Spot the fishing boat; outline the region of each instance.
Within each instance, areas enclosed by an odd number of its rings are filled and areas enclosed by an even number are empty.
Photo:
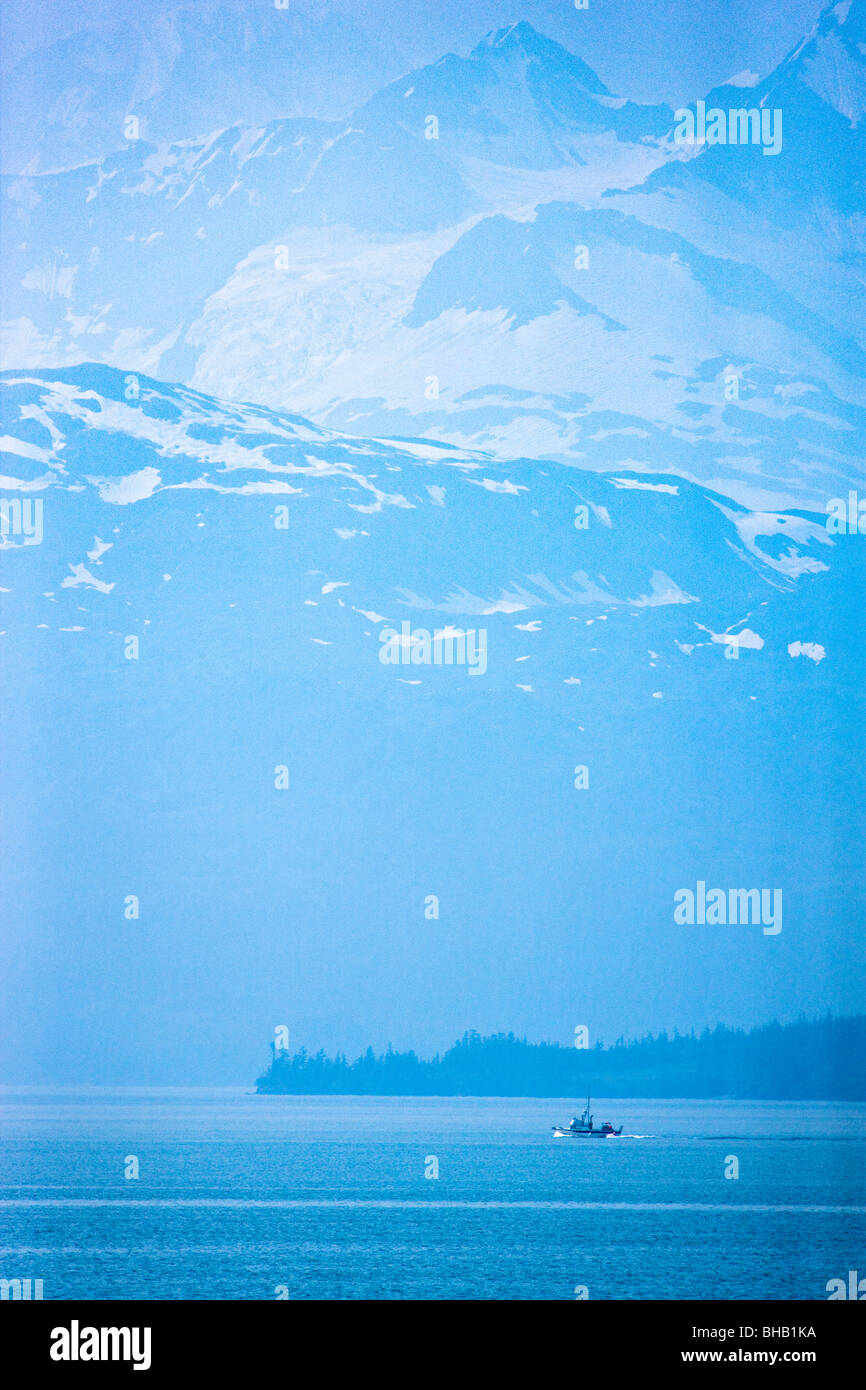
[[[574,1117],[568,1126],[553,1125],[553,1136],[557,1138],[586,1137],[615,1137],[622,1134],[622,1125],[617,1130],[607,1121],[598,1127],[594,1127],[594,1118],[590,1111],[591,1098],[588,1093],[585,1110],[580,1118]]]

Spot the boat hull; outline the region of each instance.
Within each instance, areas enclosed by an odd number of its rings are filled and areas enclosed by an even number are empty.
[[[558,1138],[568,1138],[572,1139],[583,1138],[603,1138],[620,1137],[621,1133],[621,1129],[617,1131],[612,1130],[606,1131],[601,1129],[585,1130],[573,1130],[567,1127],[553,1127],[553,1137]]]

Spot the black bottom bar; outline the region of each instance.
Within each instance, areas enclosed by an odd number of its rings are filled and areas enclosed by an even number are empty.
[[[24,1375],[35,1371],[60,1379],[110,1370],[112,1374],[148,1374],[157,1384],[192,1372],[199,1376],[283,1372],[309,1380],[311,1357],[329,1380],[351,1360],[351,1372],[400,1372],[404,1380],[417,1366],[426,1381],[439,1364],[450,1378],[466,1360],[490,1370],[502,1361],[517,1373],[511,1358],[518,1349],[533,1382],[550,1375],[574,1380],[681,1369],[688,1375],[714,1365],[735,1374],[741,1367],[763,1366],[767,1371],[805,1366],[826,1380],[857,1362],[855,1338],[862,1342],[863,1323],[856,1313],[833,1302],[613,1302],[448,1304],[392,1302],[58,1302],[11,1302],[2,1311],[4,1363],[18,1362]],[[401,1334],[410,1330],[421,1336],[407,1347]]]

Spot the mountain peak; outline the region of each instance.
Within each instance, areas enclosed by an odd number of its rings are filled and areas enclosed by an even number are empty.
[[[790,66],[794,61],[813,60],[817,47],[828,41],[840,45],[856,63],[860,64],[864,52],[863,43],[866,38],[866,0],[831,0],[821,11],[811,28],[783,62],[781,67]]]
[[[520,55],[529,60],[538,60],[570,77],[586,90],[598,96],[610,96],[609,92],[593,70],[580,59],[556,41],[535,29],[532,24],[524,20],[499,29],[490,31],[470,53],[470,60],[488,60],[492,57]]]
[[[820,14],[815,27],[821,30],[846,26],[852,31],[856,29],[860,34],[866,23],[866,0],[829,0]]]
[[[491,48],[508,48],[519,47],[525,50],[543,50],[550,46],[561,47],[541,34],[530,22],[523,20],[496,30],[491,30],[473,51],[473,56]]]

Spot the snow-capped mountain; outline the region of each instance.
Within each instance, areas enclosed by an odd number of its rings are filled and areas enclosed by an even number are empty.
[[[863,67],[861,0],[826,9],[816,29],[774,73],[749,87],[730,85],[706,96],[708,105],[781,105],[785,136],[778,157],[766,158],[759,147],[676,144],[673,111],[614,96],[582,60],[523,22],[493,31],[465,57],[449,55],[385,88],[341,123],[283,120],[171,144],[136,141],[98,166],[5,181],[5,366],[43,368],[91,360],[187,382],[205,393],[261,402],[355,434],[425,436],[508,458],[522,455],[590,468],[676,473],[754,506],[817,506],[861,480],[864,445],[862,234],[851,208]]]
[[[339,435],[304,419],[100,366],[6,373],[2,380],[2,497],[30,504],[0,550],[4,684],[4,801],[16,809],[3,830],[13,867],[34,844],[58,847],[54,873],[11,880],[6,904],[29,924],[23,976],[51,949],[51,968],[120,1038],[110,1064],[134,1070],[143,1010],[163,1040],[149,1065],[226,1066],[252,1049],[250,1019],[322,1017],[309,1036],[350,1046],[361,1011],[367,1036],[412,1043],[394,1008],[401,989],[423,985],[426,1028],[447,1034],[469,1017],[497,1027],[508,991],[519,986],[520,1026],[535,1031],[585,1013],[611,1036],[637,978],[658,978],[652,1010],[628,1014],[635,1030],[683,1009],[664,981],[690,973],[707,1017],[724,1011],[732,971],[750,1008],[818,1008],[829,969],[838,1001],[857,998],[861,866],[840,861],[839,808],[856,808],[862,764],[850,746],[862,687],[863,535],[830,533],[821,514],[756,512],[672,475],[588,471],[525,458],[507,462],[425,439],[389,441]],[[773,938],[747,925],[714,931],[673,925],[673,892],[698,880],[782,888],[785,924]],[[456,660],[435,664],[423,635],[451,642]],[[199,967],[178,977],[177,931]],[[342,965],[363,961],[364,1005]],[[139,921],[122,920],[128,894],[141,904]],[[165,977],[190,1008],[165,1002]],[[62,1041],[68,1066],[79,1056],[73,1034]],[[93,1004],[93,978],[112,985]]]
[[[2,466],[6,494],[41,499],[48,517],[38,553],[13,533],[5,536],[11,564],[42,577],[15,592],[25,600],[25,618],[39,608],[42,579],[52,587],[46,614],[100,596],[85,630],[104,638],[106,612],[129,603],[128,579],[141,594],[160,585],[144,568],[137,542],[123,538],[140,517],[177,509],[178,522],[204,521],[218,499],[235,499],[218,513],[238,535],[274,531],[261,555],[275,561],[279,545],[291,573],[292,609],[303,651],[307,628],[327,645],[349,641],[348,659],[376,675],[377,629],[386,621],[489,623],[498,630],[493,679],[507,686],[520,650],[530,648],[529,676],[549,693],[566,681],[579,649],[598,643],[599,635],[579,631],[603,619],[615,644],[644,643],[626,619],[639,618],[650,642],[664,649],[643,672],[647,687],[661,679],[649,674],[659,662],[680,695],[702,680],[745,622],[761,627],[752,669],[772,663],[789,670],[788,641],[833,650],[833,686],[838,688],[852,641],[839,630],[838,596],[850,583],[863,537],[831,532],[825,514],[753,512],[694,483],[624,470],[604,474],[525,459],[507,461],[428,440],[373,440],[343,435],[257,405],[220,401],[129,372],[89,365],[52,372],[3,373]],[[90,525],[101,538],[93,555]],[[67,528],[77,517],[77,541]]]
[[[295,276],[280,281],[263,255],[250,258],[211,301],[190,336],[200,352],[193,380],[198,386],[277,401],[292,388],[299,408],[334,426],[374,434],[429,434],[465,447],[482,447],[506,458],[519,452],[587,467],[628,467],[699,479],[748,502],[809,499],[814,505],[861,479],[864,430],[861,383],[866,357],[856,342],[793,297],[761,269],[700,251],[683,237],[608,207],[585,210],[573,204],[546,203],[527,222],[498,214],[476,223],[440,254],[412,296],[386,276],[390,260],[341,243],[345,259],[330,264],[324,288],[318,279],[315,243],[305,243]],[[444,238],[413,243],[414,268]],[[244,309],[251,305],[256,331],[239,328]]]
[[[864,159],[862,123],[866,110],[866,3],[862,0],[837,0],[823,11],[813,29],[774,71],[747,91],[729,85],[708,93],[706,105],[726,108],[746,105],[783,111],[786,131],[780,156],[770,159],[767,177],[759,173],[755,161],[732,158],[739,151],[720,146],[710,147],[714,156],[696,166],[696,171],[722,190],[758,207],[772,203],[774,219],[785,225],[802,225],[805,213],[823,221],[834,216],[855,223],[862,218],[864,203]]]
[[[634,143],[662,137],[670,128],[672,114],[667,106],[646,107],[614,96],[586,64],[524,21],[490,33],[465,59],[450,53],[437,62],[391,84],[360,108],[353,119],[365,128],[389,132],[396,124],[407,132],[441,140],[448,159],[475,158],[497,165],[550,170],[587,162],[580,145],[587,136],[612,133],[617,139]]]
[[[768,158],[757,145],[708,144],[699,150],[680,147],[686,158],[668,163],[622,195],[612,189],[608,201],[642,220],[680,232],[706,253],[725,255],[763,270],[807,306],[863,347],[866,342],[866,304],[863,285],[863,151],[862,116],[866,91],[866,8],[862,0],[842,0],[825,8],[813,29],[775,70],[763,78],[747,73],[705,95],[705,109],[754,109],[781,112],[783,138],[780,153]]]

